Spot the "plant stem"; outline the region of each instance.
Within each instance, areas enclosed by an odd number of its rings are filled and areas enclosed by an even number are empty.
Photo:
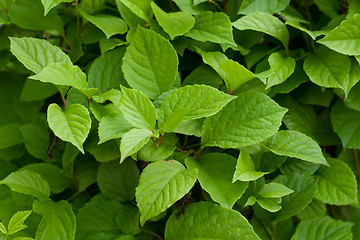
[[[66,103],[66,101],[63,95],[59,89],[59,92],[61,96],[64,106],[65,109],[68,107]]]
[[[143,229],[140,230],[142,231],[157,238],[161,240],[164,240],[164,238],[163,238],[157,234],[153,232]]]
[[[73,51],[73,47],[64,34],[61,34],[62,37],[70,49],[71,53]]]

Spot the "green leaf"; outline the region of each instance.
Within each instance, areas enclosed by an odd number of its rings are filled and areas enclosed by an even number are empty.
[[[112,50],[117,47],[122,46],[128,44],[124,41],[116,38],[111,38],[107,39],[100,39],[99,41],[100,51],[101,49],[101,54],[103,54],[108,51]],[[122,58],[121,59],[122,61]],[[121,65],[120,66],[121,68]]]
[[[21,93],[20,100],[23,101],[28,101],[26,102],[34,101],[43,100],[53,95],[58,92],[58,89],[53,84],[40,82],[36,80],[33,80],[28,78],[25,83]]]
[[[195,23],[195,19],[194,18],[191,14],[184,12],[180,12],[166,13],[153,2],[151,2],[151,6],[154,12],[156,18],[159,24],[169,36],[173,39],[177,36],[178,36],[182,35],[187,32],[193,27]]]
[[[151,0],[119,0],[134,13],[139,17],[143,19],[147,22],[149,23],[152,17]]]
[[[203,126],[202,133],[202,137],[201,141],[203,146],[218,146],[224,148],[239,148],[258,143],[263,141],[275,133],[280,127],[282,118],[288,109],[286,109],[281,107],[267,96],[263,94],[253,91],[248,91],[239,94],[238,98],[232,101],[228,104],[217,114],[206,119]],[[242,112],[238,110],[242,108]]]
[[[345,222],[338,220],[333,219],[328,216],[324,216],[326,217],[322,217],[301,221],[297,227],[295,233],[292,238],[293,240],[310,239],[324,240],[328,239],[335,240],[350,240],[354,238],[351,232],[351,228],[354,224],[350,222]]]
[[[266,81],[267,87],[265,88],[269,88],[275,85],[281,84],[282,83],[294,72],[295,68],[295,60],[291,57],[286,57],[284,58],[281,54],[276,52],[276,53],[271,54],[268,60],[269,61],[270,69],[270,74],[267,78],[267,83]]]
[[[302,220],[310,219],[318,217],[325,216],[327,213],[327,208],[325,204],[326,203],[321,202],[321,201],[314,198],[309,205],[298,214],[296,216]]]
[[[360,14],[356,14],[353,16],[345,20],[338,26],[331,31],[322,39],[318,41],[320,43],[324,45],[333,50],[346,55],[360,55],[360,51],[357,47],[360,43]]]
[[[179,240],[188,239],[215,239],[232,240],[237,239],[260,240],[245,217],[244,217],[237,211],[224,208],[218,205],[207,202],[198,202],[188,206],[184,214],[178,217],[179,212],[174,212],[167,222],[165,229],[165,239]]]
[[[253,181],[261,177],[266,174],[268,173],[266,172],[261,172],[255,171],[255,167],[250,155],[248,153],[244,148],[243,150],[241,150],[238,158],[236,167],[235,171],[233,175],[232,182],[234,182],[238,180],[243,181]]]
[[[60,240],[67,239],[71,240],[75,239],[76,224],[76,220],[70,204],[66,201],[61,201],[57,202],[47,201],[34,201],[33,207],[33,211],[41,215],[42,219],[38,228],[36,234],[35,240],[43,240],[47,239]]]
[[[325,203],[333,205],[346,205],[350,204],[357,203],[357,182],[354,174],[347,164],[339,160],[330,158],[328,160],[331,168],[320,168],[319,172],[316,174],[318,179],[317,186],[317,191],[315,197]]]
[[[258,194],[262,197],[265,198],[280,198],[290,194],[294,192],[293,190],[288,188],[282,184],[277,183],[273,182],[270,182],[270,183],[263,185]]]
[[[65,63],[72,64],[72,63],[69,57],[57,47],[52,45],[46,40],[27,37],[20,38],[10,37],[10,50],[21,63],[28,69],[36,73],[38,73],[44,68],[50,64],[63,62]],[[37,54],[41,51],[41,55]]]
[[[205,63],[212,67],[220,76],[224,78],[223,74],[223,70],[221,68],[221,63],[226,60],[228,60],[227,56],[224,54],[220,52],[207,52],[200,50],[198,50],[202,57],[204,63]]]
[[[92,158],[77,158],[75,162],[74,163],[74,167],[73,174],[78,184],[78,191],[81,192],[85,191],[90,185],[96,183],[97,174],[98,168],[99,163]]]
[[[224,60],[220,63],[220,67],[223,72],[224,72],[226,77],[226,81],[225,82],[230,92],[234,92],[238,87],[252,79],[257,78],[252,72],[248,70],[242,65],[232,60]]]
[[[228,95],[213,88],[209,86],[203,85],[189,85],[175,90],[168,96],[162,104],[158,113],[159,128],[162,128],[165,122],[174,117],[173,113],[180,110],[176,109],[182,109],[187,112],[184,120],[188,120],[197,119],[204,117],[208,117],[213,115],[220,111],[224,106],[236,97]]]
[[[289,5],[290,0],[244,0],[241,5],[239,12],[241,14],[247,15],[248,14],[256,12],[266,12],[270,14],[275,14],[273,13],[279,12],[285,9],[285,7]]]
[[[174,151],[176,148],[176,144],[178,143],[178,139],[175,134],[166,134],[162,136],[161,143],[159,139],[157,142],[150,141],[139,151],[138,158],[139,159],[143,161],[151,162],[155,161],[164,160],[171,156]]]
[[[48,184],[40,174],[27,170],[22,171],[18,171],[12,173],[4,179],[0,181],[0,184],[4,184],[8,186],[13,191],[22,193],[32,195],[40,200],[47,200],[50,195],[50,189]]]
[[[138,224],[140,219],[140,215],[139,211],[137,207],[133,205],[128,204],[126,205],[121,205],[121,206],[116,217],[116,222],[119,227],[123,233],[128,234],[134,234],[132,235],[138,234],[141,230]],[[126,240],[128,239],[123,239]]]
[[[360,66],[358,62],[353,58],[351,58],[351,66],[347,80],[345,81],[344,90],[345,94],[345,98],[347,98],[348,97],[351,90],[359,81],[360,79]]]
[[[190,109],[176,108],[167,118],[160,127],[160,131],[167,132],[173,132],[184,120],[187,116],[187,114],[192,110]],[[164,112],[165,111],[161,112],[164,113]]]
[[[278,39],[287,49],[289,41],[289,33],[284,23],[277,18],[268,13],[262,12],[255,12],[243,17],[232,23],[234,27],[240,30],[252,30],[265,33],[273,37]]]
[[[276,215],[276,221],[281,221],[289,218],[297,214],[301,211],[310,203],[314,196],[316,189],[316,181],[314,177],[296,173],[294,173],[288,176],[286,175],[281,175],[276,178],[274,182],[280,183],[293,190],[293,193],[282,198],[282,208]]]
[[[46,16],[44,16],[44,9],[42,5],[40,0],[35,0],[31,1],[25,0],[18,0],[10,2],[7,12],[12,24],[16,24],[19,27],[24,29],[41,31],[46,30],[55,30],[62,34],[63,30],[63,23],[62,18],[58,15],[56,11],[52,11]],[[31,21],[28,20],[31,19]]]
[[[73,104],[71,105],[63,111],[57,104],[52,104],[48,106],[47,116],[47,120],[49,124],[49,127],[53,130],[54,134],[64,141],[70,142],[75,146],[84,154],[84,150],[82,146],[89,133],[91,125],[91,121],[88,110],[83,106],[79,104]]]
[[[52,83],[56,85],[63,86],[70,86],[75,88],[82,92],[90,98],[91,98],[94,93],[97,92],[97,88],[89,88],[88,84],[86,80],[86,75],[78,66],[74,66],[71,64],[63,62],[59,63],[53,63],[48,65],[44,68],[37,74],[29,77],[32,79],[38,80],[42,82],[47,82]]]
[[[19,211],[15,214],[12,217],[9,222],[8,227],[8,233],[6,234],[10,235],[14,234],[28,227],[25,225],[24,224],[25,221],[33,211],[29,210],[27,211]]]
[[[326,160],[323,155],[319,146],[314,140],[304,134],[296,131],[288,130],[283,130],[276,133],[264,143],[264,146],[274,153],[280,155],[298,158],[299,159],[310,162],[323,164],[329,166]]]
[[[280,197],[276,198],[266,198],[258,197],[256,200],[256,201],[260,206],[261,207],[266,210],[270,212],[276,212],[280,210],[281,209],[281,205],[282,199]]]
[[[79,8],[77,8],[77,9],[82,16],[90,22],[102,30],[108,38],[116,34],[122,34],[126,33],[128,29],[127,25],[125,21],[118,17],[110,15],[99,14],[97,15],[90,15],[86,13],[83,9]]]
[[[131,156],[131,155],[136,153],[148,142],[150,138],[153,134],[153,132],[147,129],[136,129],[134,128],[124,134],[121,140],[120,147],[121,156],[120,163],[124,161],[126,157]]]
[[[7,124],[0,127],[0,149],[4,149],[13,146],[23,143],[23,140],[22,135],[20,129],[21,125],[17,124]]]
[[[335,0],[314,0],[315,5],[324,13],[331,18],[335,18],[340,15],[339,14],[338,12],[341,10],[341,3]]]
[[[183,134],[187,135],[191,135],[199,137],[201,137],[202,133],[202,128],[205,118],[201,118],[201,119],[190,120],[181,122],[179,126],[174,130],[174,132]]]
[[[111,200],[122,202],[129,202],[134,199],[135,195],[135,187],[138,186],[140,173],[135,163],[132,159],[127,159],[120,165],[118,161],[114,161],[100,164],[97,175],[97,183],[101,192],[103,196]]]
[[[323,87],[334,88],[339,88],[344,89],[346,85],[346,81],[350,70],[351,64],[349,57],[343,55],[330,50],[325,47],[318,48],[317,54],[313,54],[306,58],[304,64],[304,69],[306,73],[309,77],[311,81],[318,85]]]
[[[217,153],[210,153],[212,154],[207,154],[195,159],[189,158],[186,159],[186,164],[189,169],[197,169],[199,173],[198,172],[198,177],[201,187],[210,194],[211,198],[216,202],[220,203],[221,206],[228,208],[232,208],[235,203],[244,193],[248,186],[248,182],[237,182],[233,183],[232,180],[233,173],[236,163],[236,159],[227,154]]]
[[[76,217],[76,239],[81,240],[97,240],[118,239],[122,235],[121,226],[116,220],[119,214],[124,214],[123,210],[124,206],[118,202],[114,201],[109,201],[104,199],[100,193],[89,200],[83,207],[78,210]]]
[[[36,173],[40,174],[47,182],[49,185],[51,192],[56,193],[60,193],[63,191],[72,184],[71,178],[67,178],[62,172],[62,169],[52,164],[48,163],[32,163],[34,164],[29,164],[24,166],[19,170],[29,170]]]
[[[163,93],[169,91],[174,82],[177,73],[178,59],[176,52],[171,44],[164,38],[152,31],[139,27],[138,27],[132,39],[123,59],[123,63],[122,67],[126,81],[132,88],[137,89],[143,92],[151,98],[155,99]]]
[[[42,3],[44,7],[44,16],[46,16],[49,12],[49,11],[60,3],[65,2],[72,2],[75,0],[41,0]]]
[[[212,69],[211,67],[204,64],[203,64],[196,68],[186,77],[182,83],[183,86],[197,84],[203,84],[208,85],[215,88],[219,88],[223,83],[222,79],[217,72]]]
[[[121,114],[110,114],[112,115],[107,115],[100,120],[98,132],[99,136],[99,144],[103,143],[112,139],[114,139],[121,138],[125,133],[129,131],[133,128],[124,118]]]
[[[339,102],[334,105],[331,112],[331,122],[333,126],[334,130],[339,136],[341,139],[342,144],[344,148],[355,148],[360,149],[360,112],[353,110],[347,108],[344,104],[339,101]]]
[[[125,80],[121,69],[122,61],[126,48],[122,47],[105,53],[94,61],[91,66],[89,70],[88,77],[88,83],[91,88],[97,88],[98,90],[97,94],[101,94],[111,90],[114,88],[119,88],[120,84],[126,86],[128,85]]]
[[[198,41],[207,41],[217,43],[224,43],[236,46],[233,38],[232,29],[231,23],[229,18],[226,14],[219,12],[211,12],[207,11],[196,15],[195,18],[195,25],[190,31],[185,34],[185,36],[192,38]]]
[[[168,208],[190,191],[196,180],[197,174],[197,170],[188,170],[180,163],[174,160],[168,161],[159,161],[152,163],[145,168],[140,177],[139,185],[136,189],[136,201],[141,215],[140,220],[141,226],[150,218],[156,216]]]
[[[0,230],[3,234],[7,234],[7,232],[6,228],[3,223],[0,222]]]
[[[129,89],[121,86],[122,95],[121,96],[120,103],[119,107],[122,114],[127,121],[133,126],[137,128],[142,128],[152,130],[154,129],[156,121],[156,112],[155,107],[147,96],[139,90]]]

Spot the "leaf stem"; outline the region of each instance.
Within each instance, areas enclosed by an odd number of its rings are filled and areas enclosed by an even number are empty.
[[[59,92],[61,96],[64,106],[64,110],[65,109],[68,107],[65,99],[63,94],[62,94],[60,90],[59,91]]]
[[[218,3],[212,0],[208,0],[209,3],[213,3],[220,11],[224,12],[224,11]]]
[[[61,36],[64,40],[70,49],[71,53],[73,51],[73,47],[69,41],[68,41],[67,37],[63,34],[61,34]]]
[[[142,231],[157,238],[161,240],[164,240],[164,238],[163,238],[159,235],[153,232],[143,229],[140,230]]]

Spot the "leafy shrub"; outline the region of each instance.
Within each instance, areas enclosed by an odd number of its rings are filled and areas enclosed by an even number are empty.
[[[89,240],[176,239],[323,239],[330,240],[360,238],[360,212],[358,202],[357,181],[359,177],[360,119],[360,5],[359,1],[289,0],[155,0],[2,0],[0,7],[0,99],[0,158],[1,162],[0,175],[0,234],[2,239]]]

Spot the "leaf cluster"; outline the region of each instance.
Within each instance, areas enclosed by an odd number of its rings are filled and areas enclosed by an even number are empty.
[[[43,239],[64,240],[220,239],[281,240],[323,239],[331,240],[360,238],[360,207],[358,199],[360,132],[360,0],[320,0],[31,0],[1,0],[0,9],[0,239],[9,240]]]

